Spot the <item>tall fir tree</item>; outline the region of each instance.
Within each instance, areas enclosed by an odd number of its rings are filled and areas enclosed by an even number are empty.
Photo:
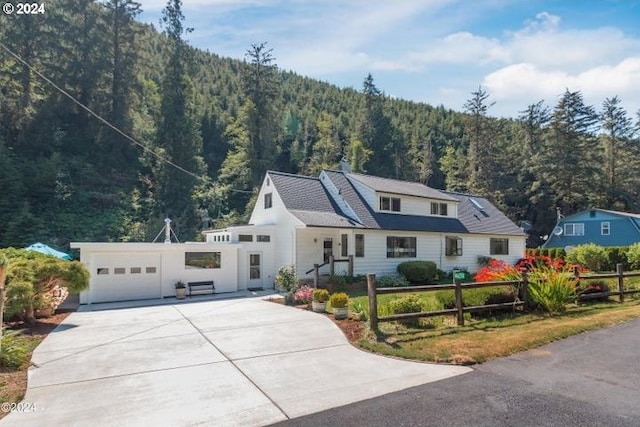
[[[157,131],[157,146],[167,159],[179,167],[162,162],[157,165],[156,179],[159,190],[156,194],[156,214],[158,219],[166,215],[174,221],[174,226],[182,239],[195,237],[200,222],[196,197],[198,190],[197,185],[203,184],[197,178],[205,173],[204,162],[201,155],[202,149],[202,141],[194,111],[192,83],[188,71],[192,59],[190,50],[183,39],[184,33],[192,30],[183,27],[182,0],[170,0],[163,11],[162,21],[166,38],[170,46],[170,54],[161,88],[162,94],[160,122]],[[186,173],[185,170],[195,174]]]

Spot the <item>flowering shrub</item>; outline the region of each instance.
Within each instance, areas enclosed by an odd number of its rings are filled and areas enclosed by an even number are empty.
[[[482,267],[476,274],[475,279],[478,282],[505,281],[514,280],[521,280],[521,274],[517,268],[503,261],[492,259],[486,267]]]
[[[308,304],[312,301],[313,295],[313,288],[307,285],[303,285],[293,293],[294,303],[297,304]]]
[[[295,266],[281,266],[275,278],[275,282],[277,289],[289,293],[295,291],[296,281],[297,283],[296,277]]]
[[[551,268],[556,270],[560,270],[565,267],[565,263],[564,259],[560,258],[555,258],[545,255],[529,255],[526,257],[521,259],[516,263],[515,268],[519,271],[525,270],[530,271],[535,268],[542,267],[546,267]]]

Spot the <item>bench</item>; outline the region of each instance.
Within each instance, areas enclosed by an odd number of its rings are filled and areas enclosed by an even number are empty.
[[[187,285],[189,289],[189,296],[191,297],[193,291],[210,291],[212,295],[213,294],[215,293],[214,281],[201,281],[197,282],[188,282]]]

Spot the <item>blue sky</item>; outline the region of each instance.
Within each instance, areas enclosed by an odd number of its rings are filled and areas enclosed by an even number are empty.
[[[371,73],[378,88],[391,96],[461,110],[472,92],[482,85],[495,103],[488,113],[493,116],[515,117],[530,104],[542,99],[552,108],[565,89],[582,91],[585,101],[599,109],[605,97],[619,96],[628,112],[634,116],[640,107],[640,1],[636,0],[384,0],[182,0],[187,25],[195,30],[187,37],[190,44],[223,56],[241,59],[252,43],[269,42],[280,68],[340,86],[361,89],[364,78]],[[143,11],[138,20],[157,25],[166,0],[140,0]]]

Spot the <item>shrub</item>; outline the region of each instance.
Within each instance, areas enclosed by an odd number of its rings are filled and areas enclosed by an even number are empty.
[[[546,311],[551,314],[558,313],[565,310],[565,305],[568,299],[575,294],[575,290],[578,282],[567,269],[558,270],[547,267],[540,267],[531,271],[528,276],[529,282],[528,288],[532,301],[540,306]]]
[[[604,248],[592,243],[577,246],[567,254],[566,259],[567,262],[581,265],[593,271],[602,271],[602,268],[607,261],[607,253]]]
[[[389,301],[389,308],[393,314],[416,313],[423,311],[423,303],[417,295],[411,295],[399,298]],[[419,325],[419,319],[408,319],[400,322],[408,325]]]
[[[294,291],[296,287],[296,281],[297,283],[295,268],[294,266],[281,266],[278,270],[278,272],[275,278],[275,283],[278,290],[290,293]]]
[[[313,289],[307,285],[303,285],[296,290],[293,294],[295,304],[308,304],[312,301],[313,295]]]
[[[404,276],[398,275],[400,276],[383,276],[376,280],[376,287],[404,287],[412,285]]]
[[[349,299],[348,295],[347,294],[342,292],[338,292],[331,295],[330,300],[329,300],[332,307],[335,308],[345,307],[348,305]]]
[[[632,269],[640,269],[640,243],[636,243],[628,247],[626,254],[626,258],[629,265]]]
[[[411,261],[402,263],[397,266],[397,271],[402,275],[410,282],[416,284],[421,284],[434,281],[437,275],[437,267],[435,263],[431,261]]]
[[[577,288],[576,291],[580,300],[597,301],[604,301],[608,300],[608,295],[604,295],[596,297],[589,296],[593,294],[608,293],[609,291],[609,287],[605,281],[595,279],[597,280],[578,280]]]
[[[622,264],[624,270],[629,271],[631,267],[628,261],[627,253],[630,247],[604,247],[607,254],[607,262],[603,266],[603,271],[616,271],[617,264]]]
[[[504,281],[513,280],[521,280],[521,274],[516,267],[510,265],[503,261],[497,260],[491,260],[488,266],[482,268],[476,273],[475,280],[478,282]]]
[[[0,364],[5,367],[11,369],[16,369],[23,365],[28,359],[28,350],[22,341],[19,336],[20,332],[18,331],[5,331],[1,339],[1,343]]]
[[[325,289],[316,289],[314,290],[313,291],[313,300],[318,302],[323,303],[327,302],[329,299],[329,292]]]

